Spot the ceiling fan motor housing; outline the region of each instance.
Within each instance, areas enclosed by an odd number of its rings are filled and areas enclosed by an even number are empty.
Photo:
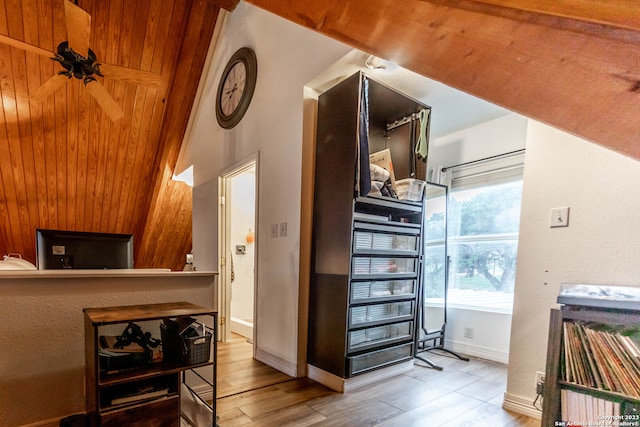
[[[66,75],[70,78],[73,77],[83,80],[85,84],[95,80],[94,75],[102,76],[99,67],[100,64],[96,62],[96,54],[90,49],[88,49],[88,56],[85,57],[77,53],[69,47],[67,41],[63,41],[58,45],[56,58],[51,58],[59,63],[68,71],[61,71],[60,74]]]

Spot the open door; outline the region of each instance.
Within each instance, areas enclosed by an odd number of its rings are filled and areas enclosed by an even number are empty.
[[[257,244],[257,156],[234,167],[220,177],[220,237],[220,288],[221,314],[220,335],[223,342],[228,340],[234,332],[254,343],[255,331],[255,307]]]

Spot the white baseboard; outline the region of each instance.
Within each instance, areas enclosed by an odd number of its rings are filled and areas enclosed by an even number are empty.
[[[255,352],[255,359],[267,365],[292,377],[299,377],[304,375],[299,375],[299,370],[296,364],[286,360],[280,357],[267,352],[256,347]]]
[[[342,378],[311,365],[307,365],[307,376],[311,379],[337,392],[344,393],[375,383],[377,383],[389,378],[410,372],[413,369],[414,363],[413,359],[405,362],[379,369],[371,372],[346,379]]]
[[[253,340],[253,324],[249,322],[237,318],[231,317],[230,322],[230,327],[231,331],[240,335],[248,339]]]
[[[521,414],[536,419],[541,419],[542,415],[541,410],[533,406],[532,399],[514,395],[513,394],[505,393],[502,407],[506,410]]]
[[[508,352],[499,351],[494,349],[458,341],[449,340],[445,339],[445,345],[447,349],[467,356],[471,356],[504,364],[508,364],[509,360]]]

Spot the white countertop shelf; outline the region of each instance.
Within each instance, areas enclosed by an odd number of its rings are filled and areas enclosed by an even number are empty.
[[[0,271],[0,281],[5,280],[28,279],[69,279],[92,278],[173,278],[180,277],[184,278],[191,277],[213,277],[219,273],[212,271],[172,271],[169,269],[114,269],[100,270],[64,269],[62,270],[4,270]]]

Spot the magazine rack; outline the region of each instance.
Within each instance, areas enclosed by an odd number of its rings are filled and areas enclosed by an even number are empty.
[[[564,305],[559,309],[551,309],[545,378],[542,422],[542,426],[565,425],[597,425],[604,420],[615,421],[606,425],[638,425],[640,418],[640,365],[638,361],[640,334],[640,288],[621,286],[563,284],[557,302]]]

